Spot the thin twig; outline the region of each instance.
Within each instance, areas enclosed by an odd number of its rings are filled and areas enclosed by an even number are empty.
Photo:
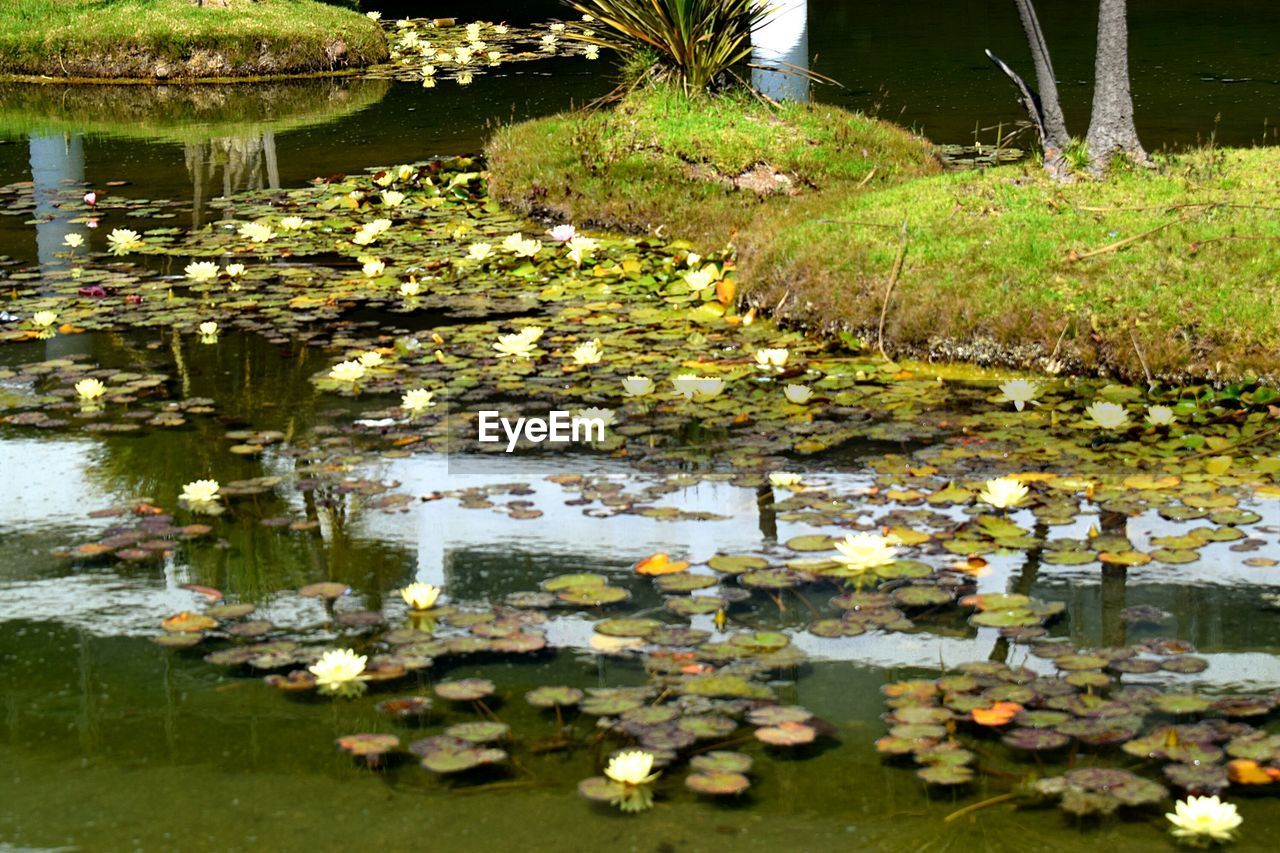
[[[1171,226],[1187,221],[1187,216],[1184,215],[1143,232],[1115,242],[1104,247],[1081,254],[1077,253],[1073,250],[1067,256],[1067,261],[1073,263],[1097,256],[1114,252]]]
[[[885,295],[878,326],[877,339],[878,350],[883,359],[889,360],[884,349],[884,329],[889,303],[896,284],[900,275],[908,243],[907,234],[907,220],[903,220],[900,229],[900,241],[891,272]]]
[[[975,811],[1016,798],[1019,795],[1011,792],[993,797],[970,805],[953,812],[943,819],[945,824]]]
[[[1131,340],[1139,359],[1145,375],[1149,388],[1153,388],[1156,384],[1149,369],[1147,362],[1133,330],[1131,328],[1130,332]]]

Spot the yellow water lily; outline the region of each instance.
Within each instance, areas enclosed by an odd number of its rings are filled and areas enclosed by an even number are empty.
[[[998,509],[1017,507],[1026,499],[1029,493],[1027,486],[1014,477],[1003,477],[986,481],[984,488],[978,493],[978,499]]]
[[[376,351],[368,351],[361,353],[358,357],[359,363],[365,368],[372,368],[380,366],[384,362],[384,358],[382,354]]]
[[[250,222],[242,225],[239,230],[240,236],[254,243],[262,243],[269,242],[277,236],[275,231],[268,225],[264,223],[254,222]]]
[[[404,193],[392,190],[387,190],[382,193],[382,201],[385,206],[390,207],[397,207],[401,205],[406,197]]]
[[[205,321],[198,325],[198,331],[201,336],[207,338],[216,337],[219,331],[219,324],[214,321]]]
[[[491,245],[487,243],[475,243],[470,245],[468,252],[468,259],[475,261],[483,261],[493,255],[493,249]]]
[[[81,234],[75,233],[70,233],[64,236],[63,244],[69,248],[73,249],[81,247],[84,242],[84,238]]]
[[[1021,379],[1008,381],[998,386],[1001,393],[1001,400],[1013,403],[1017,411],[1023,411],[1027,403],[1034,403],[1041,390],[1038,383]]]
[[[719,272],[717,268],[713,263],[685,273],[683,277],[692,290],[699,291],[708,287],[718,280],[719,276]]]
[[[572,357],[577,365],[590,365],[599,363],[602,358],[602,349],[601,342],[597,339],[578,345],[572,352]]]
[[[789,350],[785,348],[764,348],[756,351],[755,358],[757,365],[764,367],[782,368],[787,362],[789,358]]]
[[[1096,401],[1086,408],[1085,413],[1097,428],[1112,430],[1118,429],[1128,425],[1129,421],[1129,416],[1126,409],[1121,405],[1114,403],[1102,401]]]
[[[203,261],[201,262],[193,262],[189,264],[184,268],[184,272],[187,278],[196,282],[203,282],[212,280],[217,277],[219,270],[218,264],[214,262]]]
[[[143,245],[139,233],[130,229],[118,228],[109,233],[107,240],[110,253],[114,255],[123,255]]]
[[[246,268],[244,264],[238,263],[234,263],[227,266],[224,271],[229,277],[236,278],[243,274]]]
[[[104,383],[95,378],[85,378],[75,383],[74,387],[80,399],[87,401],[92,401],[102,397],[105,393],[106,387]]]
[[[599,47],[594,44],[589,44],[586,48],[584,54],[585,58],[589,60],[595,60],[599,58]]]
[[[713,399],[723,392],[726,386],[724,380],[713,377],[704,377],[691,374],[685,374],[677,377],[672,381],[677,393],[689,400],[701,402]]]
[[[385,272],[386,266],[384,262],[380,260],[375,259],[364,262],[362,266],[362,272],[365,277],[370,278],[376,278],[380,276]]]
[[[405,587],[400,590],[401,597],[413,610],[420,611],[430,610],[436,603],[441,593],[441,589],[433,585],[419,582],[415,582]]]
[[[355,692],[354,688],[359,684],[367,662],[367,656],[358,655],[351,649],[326,651],[318,661],[307,669],[315,676],[318,688],[323,692],[333,694],[343,694]]]
[[[506,237],[501,245],[503,249],[514,254],[518,257],[534,257],[542,248],[542,242],[536,239],[526,238],[519,231]]]
[[[598,248],[599,244],[597,240],[587,237],[575,236],[566,243],[569,250],[568,257],[579,267],[585,258],[590,255]]]
[[[180,494],[179,499],[190,504],[208,504],[219,500],[220,486],[217,480],[207,479],[202,479],[185,484]]]
[[[769,477],[770,485],[776,488],[798,491],[802,489],[803,485],[803,479],[801,474],[790,472],[770,472]]]
[[[543,336],[545,329],[539,326],[528,326],[519,330],[517,333],[520,337],[532,343],[537,341]]]
[[[401,408],[410,413],[418,413],[436,405],[434,401],[434,393],[422,388],[416,388],[403,393],[401,401]]]
[[[348,382],[353,383],[363,378],[366,372],[364,365],[357,361],[345,361],[334,366],[329,373],[329,378],[341,382]]]
[[[784,394],[787,400],[793,404],[802,405],[810,401],[813,395],[812,389],[805,385],[793,384],[789,384],[784,387]]]
[[[531,357],[536,347],[536,339],[531,339],[522,333],[515,333],[500,336],[498,340],[493,346],[501,357],[510,357],[520,359],[527,359]]]
[[[617,421],[615,413],[612,409],[596,407],[577,409],[574,413],[575,418],[587,421],[598,421],[602,422],[605,428],[613,427]]]
[[[35,326],[42,329],[46,329],[53,325],[57,319],[57,313],[50,310],[44,310],[33,313],[31,320]]]
[[[401,283],[399,287],[399,291],[403,297],[414,297],[420,294],[421,287],[418,281],[410,279],[410,281]]]
[[[851,569],[864,571],[887,564],[896,559],[899,550],[896,546],[898,539],[891,537],[887,537],[874,533],[847,534],[844,539],[836,542],[835,547],[840,554],[832,559]]]
[[[625,377],[622,381],[623,392],[626,397],[641,397],[652,393],[654,386],[653,380],[644,376],[633,375]]]
[[[1176,423],[1176,418],[1171,407],[1159,405],[1153,405],[1148,408],[1145,420],[1152,426],[1168,426]]]
[[[1217,841],[1231,841],[1233,832],[1243,823],[1235,805],[1222,801],[1216,795],[1205,797],[1191,796],[1176,803],[1174,812],[1165,815],[1172,825],[1171,831],[1174,836],[1194,841],[1212,840]]]
[[[303,230],[306,226],[306,220],[298,216],[288,216],[283,218],[279,222],[279,226],[283,229],[289,231]]]
[[[612,758],[604,771],[606,776],[614,781],[626,785],[635,786],[653,783],[661,773],[651,773],[654,760],[653,754],[640,750],[633,750],[620,753]]]

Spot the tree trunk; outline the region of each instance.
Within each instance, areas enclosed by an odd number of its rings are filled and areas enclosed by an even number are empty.
[[[1126,0],[1100,0],[1095,86],[1090,125],[1086,141],[1090,159],[1090,170],[1096,174],[1104,173],[1116,153],[1125,154],[1136,162],[1147,165],[1150,161],[1139,140],[1135,125],[1129,74]]]
[[[1056,80],[1049,52],[1031,0],[1014,0],[1032,54],[1044,131],[1044,143],[1047,158],[1051,149],[1060,154],[1070,142],[1056,86]]]

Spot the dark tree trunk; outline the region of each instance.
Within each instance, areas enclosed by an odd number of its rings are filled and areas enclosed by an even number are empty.
[[[1031,0],[1014,0],[1032,55],[1037,84],[1044,135],[1043,142],[1047,155],[1051,149],[1059,153],[1063,151],[1070,141],[1059,99],[1054,72],[1049,51]]]
[[[1116,153],[1127,155],[1136,162],[1146,164],[1150,162],[1139,140],[1135,125],[1129,73],[1126,0],[1100,0],[1095,86],[1090,125],[1086,141],[1090,159],[1090,170],[1096,173],[1103,173]]]

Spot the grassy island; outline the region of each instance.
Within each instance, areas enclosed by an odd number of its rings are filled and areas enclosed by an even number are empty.
[[[233,79],[323,73],[365,66],[385,59],[389,53],[378,23],[350,10],[310,0],[205,0],[201,6],[193,0],[8,0],[0,5],[0,76],[37,78],[135,80]]]

